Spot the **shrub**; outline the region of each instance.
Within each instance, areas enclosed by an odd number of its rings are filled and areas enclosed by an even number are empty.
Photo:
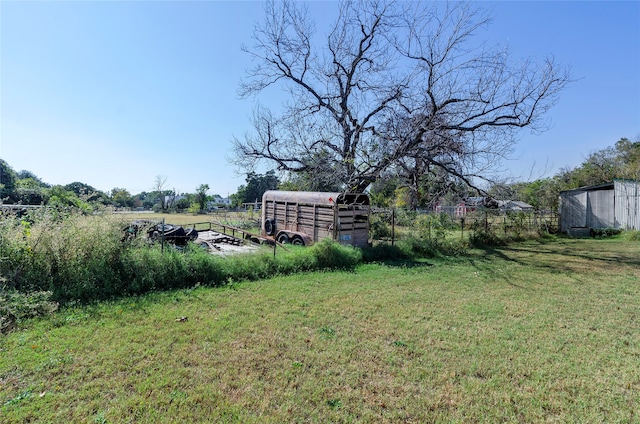
[[[0,333],[6,334],[11,331],[16,327],[16,323],[21,320],[35,317],[48,315],[54,312],[58,309],[58,303],[51,300],[52,292],[37,292],[23,293],[13,290],[8,290],[3,287],[0,291]]]
[[[640,231],[636,230],[628,230],[630,231],[625,231],[622,236],[623,239],[630,241],[640,241]]]
[[[372,239],[378,239],[391,237],[392,233],[391,226],[389,222],[390,218],[385,215],[387,214],[377,213],[370,215],[370,230]]]
[[[372,262],[386,260],[405,260],[413,258],[413,253],[408,249],[406,249],[406,245],[393,245],[385,243],[380,243],[370,247],[362,249],[363,261],[366,262]]]
[[[396,225],[400,226],[409,227],[413,227],[415,223],[418,213],[415,211],[404,209],[396,209],[395,220]]]
[[[592,237],[599,238],[605,238],[620,234],[622,231],[621,229],[611,228],[594,229],[596,228],[590,230],[590,234]]]
[[[443,238],[437,239],[427,239],[412,237],[399,241],[399,246],[405,246],[405,249],[411,252],[411,257],[428,257],[451,256],[455,256],[464,255],[468,249],[468,245],[465,241],[457,239],[447,239]]]
[[[353,269],[356,265],[362,261],[362,251],[351,246],[347,246],[341,245],[329,239],[325,239],[313,245],[310,252],[317,260],[318,267],[325,269]]]
[[[498,236],[494,231],[478,229],[471,232],[469,236],[469,241],[471,245],[480,247],[485,246],[501,246],[506,244],[506,240]]]

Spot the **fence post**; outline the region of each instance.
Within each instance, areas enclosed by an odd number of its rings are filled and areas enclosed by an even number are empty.
[[[392,214],[391,218],[392,222],[392,236],[391,245],[394,246],[395,236],[395,208],[392,209]]]
[[[162,225],[161,248],[161,253],[165,252],[164,251],[165,232],[165,220],[163,217],[162,221]]]

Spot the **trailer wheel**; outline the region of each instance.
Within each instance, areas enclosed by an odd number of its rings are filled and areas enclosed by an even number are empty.
[[[194,229],[196,228],[190,228],[185,230],[185,234],[188,239],[192,241],[196,240],[198,238],[198,234],[197,230]]]
[[[272,235],[274,234],[276,225],[275,224],[275,220],[271,219],[266,219],[264,223],[264,225],[265,233],[268,235]]]
[[[290,240],[287,234],[286,233],[282,233],[277,236],[277,242],[282,244],[286,244],[290,242]]]
[[[291,241],[292,245],[300,246],[304,246],[305,244],[304,240],[299,236],[297,235],[293,237]]]

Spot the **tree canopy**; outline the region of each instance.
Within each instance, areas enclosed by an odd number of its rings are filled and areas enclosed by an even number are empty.
[[[274,190],[278,188],[279,180],[275,173],[272,169],[264,174],[259,174],[252,172],[248,173],[246,177],[246,185],[242,185],[238,188],[238,192],[234,195],[232,195],[233,202],[238,206],[244,203],[261,202],[263,194],[268,190]]]
[[[345,190],[363,191],[386,172],[403,176],[402,168],[417,164],[421,174],[443,171],[470,185],[478,179],[490,179],[498,161],[512,152],[515,131],[520,128],[545,129],[544,113],[558,101],[560,93],[570,81],[568,70],[557,65],[551,56],[539,63],[528,60],[518,63],[510,60],[508,50],[476,42],[478,33],[489,21],[482,11],[467,3],[356,1],[340,1],[335,21],[326,35],[317,33],[306,4],[287,0],[266,2],[264,21],[254,26],[253,45],[243,48],[258,64],[249,71],[238,91],[244,97],[258,94],[274,85],[287,92],[288,100],[277,113],[264,106],[256,107],[253,118],[253,132],[234,140],[234,163],[247,169],[263,161],[283,171],[311,176],[322,180],[324,185],[338,185]]]

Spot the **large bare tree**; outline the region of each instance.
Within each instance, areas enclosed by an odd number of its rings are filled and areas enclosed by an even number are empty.
[[[568,71],[548,58],[539,63],[510,61],[508,51],[475,42],[478,32],[488,24],[488,18],[479,10],[466,3],[417,2],[393,3],[381,1],[344,1],[339,4],[336,20],[326,34],[317,34],[307,4],[286,1],[266,2],[264,22],[256,24],[253,36],[255,44],[244,48],[258,63],[241,84],[239,92],[244,97],[259,94],[272,86],[286,91],[288,100],[277,113],[263,106],[256,107],[253,119],[253,131],[235,140],[233,160],[238,166],[251,167],[262,160],[283,171],[305,173],[334,179],[346,190],[363,191],[383,173],[417,160],[425,170],[437,166],[472,186],[479,179],[489,179],[499,160],[512,152],[515,131],[521,127],[544,130],[543,114],[558,100],[558,95],[569,82]]]

